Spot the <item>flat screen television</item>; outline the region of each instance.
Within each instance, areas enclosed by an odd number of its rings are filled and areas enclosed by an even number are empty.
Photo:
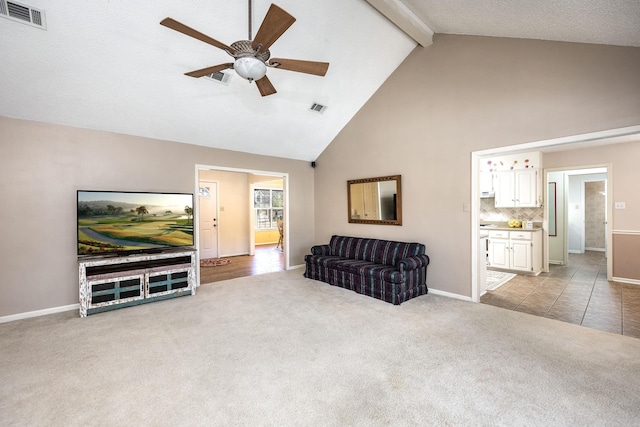
[[[146,253],[161,252],[168,249],[194,246],[193,207],[193,194],[185,193],[133,192],[105,191],[90,191],[78,190],[77,195],[77,248],[79,256],[114,254],[121,255],[136,253]]]

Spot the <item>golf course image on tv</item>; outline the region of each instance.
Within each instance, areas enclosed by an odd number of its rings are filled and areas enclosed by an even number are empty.
[[[90,191],[78,190],[77,195],[77,233],[78,255],[100,255],[108,253],[154,252],[169,248],[194,246],[193,228],[193,195],[186,193],[123,192],[111,191]]]

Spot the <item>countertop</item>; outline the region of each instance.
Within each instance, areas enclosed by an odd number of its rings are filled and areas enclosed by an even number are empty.
[[[509,227],[506,223],[489,223],[481,222],[480,231],[498,230],[519,231],[529,231],[531,232],[543,229],[542,228],[540,223],[534,223],[532,228],[513,227]]]

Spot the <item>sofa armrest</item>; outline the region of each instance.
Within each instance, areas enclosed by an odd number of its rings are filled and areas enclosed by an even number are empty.
[[[310,252],[314,255],[330,255],[330,247],[327,243],[326,245],[317,245],[312,247]]]
[[[414,270],[419,268],[428,266],[430,261],[428,255],[419,255],[415,256],[409,257],[403,259],[398,262],[398,267],[401,272],[405,271]]]

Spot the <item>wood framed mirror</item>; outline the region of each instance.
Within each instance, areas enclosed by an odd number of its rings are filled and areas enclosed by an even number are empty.
[[[372,224],[389,225],[402,225],[402,212],[401,179],[400,175],[350,180],[347,182],[348,192],[348,223]]]

